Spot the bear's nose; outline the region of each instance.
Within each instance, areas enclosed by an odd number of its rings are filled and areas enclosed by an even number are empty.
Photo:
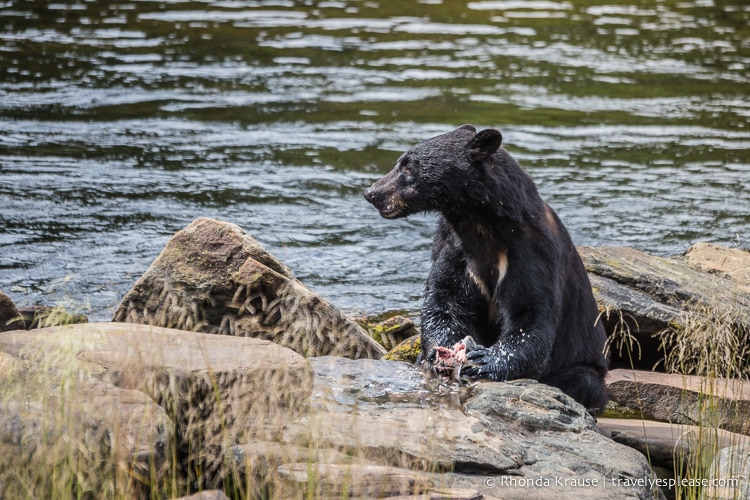
[[[373,203],[374,200],[376,195],[375,190],[371,187],[367,189],[366,189],[364,193],[364,197],[368,202]]]

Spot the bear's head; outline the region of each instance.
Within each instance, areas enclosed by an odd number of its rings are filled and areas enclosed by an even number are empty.
[[[484,164],[500,147],[502,140],[501,132],[493,129],[485,129],[478,133],[472,125],[464,125],[450,132],[427,140],[412,147],[398,159],[393,170],[377,181],[364,192],[365,199],[377,208],[381,216],[388,219],[404,217],[414,213],[430,211],[443,211],[447,209],[447,204],[458,197],[471,196],[470,190],[477,184],[482,182]]]

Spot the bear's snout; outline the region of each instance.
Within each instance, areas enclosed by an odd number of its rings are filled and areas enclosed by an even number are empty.
[[[406,206],[399,194],[392,184],[384,177],[376,182],[364,192],[364,198],[375,207],[383,218],[391,219],[406,215],[405,211]]]
[[[380,182],[376,182],[364,192],[364,198],[377,209],[383,216],[383,209],[385,208],[386,202],[387,197],[384,189],[378,185]]]

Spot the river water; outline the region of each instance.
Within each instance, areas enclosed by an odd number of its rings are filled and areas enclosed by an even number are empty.
[[[696,240],[748,248],[750,235],[750,8],[744,0],[637,0],[324,1],[256,0],[26,1],[0,0],[0,287],[18,304],[69,302],[96,320],[109,320],[116,305],[173,234],[199,216],[208,216],[239,224],[287,264],[303,282],[349,313],[376,315],[394,311],[416,314],[428,266],[434,215],[386,222],[362,199],[362,192],[410,145],[465,123],[501,129],[505,146],[534,178],[543,196],[559,214],[578,245],[629,245],[660,256],[682,253]]]

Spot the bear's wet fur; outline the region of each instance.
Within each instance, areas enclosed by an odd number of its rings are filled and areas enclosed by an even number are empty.
[[[498,380],[529,378],[560,388],[595,414],[607,403],[607,393],[604,381],[608,366],[604,351],[606,337],[583,263],[567,231],[555,213],[541,198],[533,181],[501,146],[502,138],[500,131],[487,129],[477,132],[473,126],[465,125],[416,145],[399,157],[394,168],[365,192],[365,198],[377,208],[383,217],[393,219],[419,212],[438,211],[439,216],[432,249],[432,266],[427,280],[421,319],[422,361],[429,363],[435,360],[435,346],[451,347],[468,335],[478,345],[469,352],[462,374],[475,378]]]

